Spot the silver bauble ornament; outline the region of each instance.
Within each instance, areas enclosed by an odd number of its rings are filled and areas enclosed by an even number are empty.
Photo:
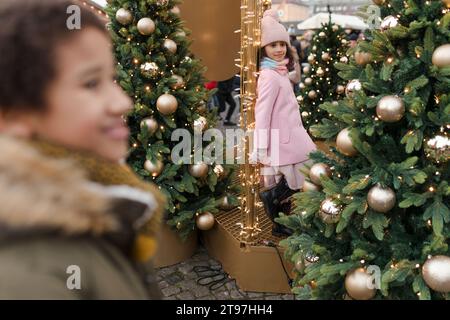
[[[450,158],[450,140],[447,136],[441,135],[437,135],[432,138],[424,142],[424,149],[426,156],[431,158],[434,162],[439,163],[446,163]]]
[[[362,85],[360,81],[356,79],[352,80],[347,84],[345,91],[347,97],[352,98],[354,95],[356,91],[358,91],[362,89]]]
[[[437,255],[427,260],[424,264],[422,268],[422,273],[424,280],[428,287],[429,287],[435,291],[442,293],[450,293],[450,257],[442,255]]]
[[[158,159],[157,161],[156,159],[156,163],[154,163],[151,161],[150,160],[146,160],[144,164],[144,169],[150,173],[153,177],[157,177],[163,171],[164,165],[162,161]]]
[[[201,116],[195,120],[193,126],[195,131],[200,132],[204,131],[207,127],[207,125],[208,123],[206,118],[202,116]]]
[[[326,36],[325,31],[324,33],[323,31],[319,33],[319,37],[325,37]]]
[[[147,78],[151,78],[155,77],[158,73],[159,72],[159,68],[157,64],[153,62],[147,62],[143,64],[141,64],[140,69],[142,75]]]
[[[174,6],[170,11],[172,13],[176,15],[180,15],[181,11],[179,7],[178,6]]]
[[[194,177],[199,178],[205,178],[208,173],[209,168],[207,164],[205,163],[197,163],[199,164],[194,164],[189,166],[188,170],[190,174]]]
[[[327,52],[324,52],[321,57],[323,61],[327,61],[331,59],[331,55]]]
[[[323,77],[324,73],[325,74],[324,70],[320,67],[319,67],[316,72],[317,76],[322,77]]]
[[[321,182],[320,178],[323,174],[324,175],[328,177],[331,177],[331,170],[329,166],[323,163],[318,163],[316,164],[315,164],[311,167],[309,172],[309,176],[312,182],[317,185],[321,186]]]
[[[332,28],[333,31],[335,32],[339,30],[339,26],[337,25],[333,25]]]
[[[311,70],[310,66],[306,66],[304,67],[303,68],[303,73],[305,74],[309,74]]]
[[[219,208],[222,210],[228,211],[234,209],[236,206],[230,203],[230,201],[229,196],[226,195],[221,198],[220,197],[219,204]]]
[[[312,191],[320,191],[321,187],[316,185],[313,183],[306,180],[305,180],[303,184],[302,189],[303,192]]]
[[[143,35],[148,35],[152,34],[155,30],[156,27],[154,21],[151,19],[147,17],[144,17],[139,20],[137,24],[138,31]]]
[[[435,66],[440,67],[446,67],[450,66],[450,44],[444,44],[435,49],[432,56],[432,62]]]
[[[142,129],[146,127],[150,135],[152,135],[157,131],[158,127],[159,126],[157,121],[153,118],[145,118],[147,119],[143,119],[140,124]]]
[[[215,223],[215,219],[213,214],[209,212],[204,212],[206,213],[199,214],[196,219],[196,224],[197,228],[203,231],[206,231],[211,230]]]
[[[317,92],[314,90],[312,90],[308,92],[308,97],[311,99],[316,99],[317,97]]]
[[[322,221],[327,224],[333,224],[338,222],[340,218],[342,210],[341,206],[336,204],[333,199],[329,198],[327,198],[321,203],[320,207],[320,211],[319,215]]]
[[[345,91],[345,87],[342,85],[338,85],[336,89],[336,92],[339,94],[343,94]]]
[[[397,26],[399,24],[397,18],[393,16],[386,16],[381,23],[381,30],[383,30],[384,31]]]
[[[388,212],[395,207],[396,201],[396,194],[392,189],[388,187],[384,188],[377,184],[370,189],[367,196],[367,201],[370,208],[378,212],[384,213]]]
[[[132,13],[128,10],[123,8],[120,8],[116,13],[116,19],[119,23],[123,25],[127,25],[131,23],[133,19]]]
[[[175,90],[180,89],[185,85],[184,80],[181,76],[177,75],[173,75],[172,74],[171,79],[177,81],[171,85],[171,88]]]
[[[177,45],[173,40],[169,39],[165,39],[163,44],[164,48],[170,52],[170,53],[175,54],[177,50]]]
[[[348,63],[348,59],[345,55],[344,57],[341,57],[340,60],[341,63]]]
[[[345,282],[345,287],[348,295],[352,298],[356,300],[368,300],[373,298],[376,294],[376,290],[373,285],[372,280],[373,282],[372,276],[366,272],[365,268],[360,268],[353,270],[346,275]]]
[[[377,103],[376,111],[378,118],[385,122],[396,122],[402,119],[405,113],[405,106],[403,100],[397,96],[385,96]]]
[[[350,157],[355,156],[358,152],[354,147],[351,139],[349,135],[350,131],[349,128],[346,128],[341,131],[340,132],[337,137],[336,142],[337,149],[343,154]]]
[[[178,106],[178,102],[176,98],[172,95],[168,94],[163,94],[158,98],[157,103],[157,108],[160,113],[164,115],[170,115],[174,113],[177,110]]]

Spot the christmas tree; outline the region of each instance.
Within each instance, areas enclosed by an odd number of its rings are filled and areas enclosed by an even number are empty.
[[[341,77],[349,82],[346,88],[346,98],[335,104],[325,103],[320,107],[333,116],[316,127],[322,137],[337,140],[331,157],[318,153],[310,155],[314,162],[309,172],[310,182],[304,185],[306,191],[296,195],[296,215],[282,217],[279,221],[295,230],[294,235],[283,241],[287,256],[295,263],[297,274],[293,290],[300,298],[308,299],[450,299],[450,202],[449,171],[450,145],[448,135],[450,128],[450,0],[425,1],[411,0],[373,0],[380,8],[382,22],[379,29],[371,31],[371,41],[358,42],[358,50],[368,54],[368,64],[358,64],[353,57],[349,64],[337,64]]]
[[[312,40],[311,47],[311,53],[308,57],[308,61],[311,65],[303,67],[303,74],[304,78],[300,85],[301,93],[297,98],[299,102],[300,106],[303,123],[306,129],[313,133],[310,129],[311,126],[320,122],[323,118],[329,116],[325,110],[319,108],[319,105],[325,102],[331,102],[340,99],[343,95],[345,82],[337,75],[337,71],[334,66],[337,61],[346,62],[347,58],[345,55],[347,48],[345,36],[342,28],[332,23],[331,18],[328,23],[322,25],[321,29],[317,30]]]
[[[214,163],[214,158],[197,160],[191,156],[198,151],[202,157],[202,148],[208,145],[202,141],[202,133],[209,128],[214,128],[216,121],[216,114],[207,111],[208,92],[204,88],[203,68],[198,60],[193,57],[189,50],[190,44],[180,16],[179,1],[171,0],[110,0],[106,9],[111,21],[109,28],[112,34],[118,66],[119,84],[134,100],[134,109],[127,115],[126,120],[131,130],[131,147],[128,159],[128,163],[139,176],[158,185],[167,198],[167,223],[179,231],[183,239],[197,226],[201,229],[211,228],[214,223],[213,213],[217,212],[219,207],[229,206],[238,201],[231,194],[230,180],[232,176],[233,167]],[[179,142],[179,136],[172,142],[172,133],[178,128],[187,129],[189,143],[188,154],[181,155],[183,161],[172,160],[172,150]]]

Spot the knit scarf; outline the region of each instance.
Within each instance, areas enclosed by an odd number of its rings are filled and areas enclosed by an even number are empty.
[[[62,146],[39,140],[32,140],[30,145],[46,156],[59,159],[69,159],[73,161],[85,170],[88,179],[94,182],[105,186],[118,185],[125,185],[139,189],[152,194],[155,198],[158,205],[153,217],[139,233],[136,238],[136,242],[133,249],[133,256],[137,262],[145,262],[152,258],[156,251],[156,234],[159,230],[165,202],[163,195],[155,185],[142,181],[127,165],[108,161],[91,153],[80,151],[71,150]]]
[[[289,59],[284,59],[283,61],[279,62],[276,61],[267,57],[264,57],[261,62],[260,70],[269,69],[274,70],[278,72],[278,73],[282,75],[286,75],[288,74],[288,70],[287,65],[289,63]]]

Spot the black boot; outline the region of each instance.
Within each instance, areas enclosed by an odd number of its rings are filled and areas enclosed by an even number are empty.
[[[282,202],[291,196],[295,191],[290,189],[284,177],[283,177],[277,185],[272,188],[262,192],[259,195],[262,202],[263,202],[266,213],[273,224],[272,230],[272,234],[276,236],[290,235],[293,233],[290,229],[275,222],[274,219],[278,217],[280,211],[283,211],[283,207]]]

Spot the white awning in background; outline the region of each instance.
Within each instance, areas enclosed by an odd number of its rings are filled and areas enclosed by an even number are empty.
[[[331,14],[331,18],[333,23],[339,25],[343,28],[347,29],[364,30],[370,27],[365,23],[364,23],[362,19],[358,17],[349,15]],[[328,23],[329,19],[329,13],[319,13],[307,19],[301,23],[296,26],[300,30],[304,30],[317,29],[321,28],[322,24]]]

